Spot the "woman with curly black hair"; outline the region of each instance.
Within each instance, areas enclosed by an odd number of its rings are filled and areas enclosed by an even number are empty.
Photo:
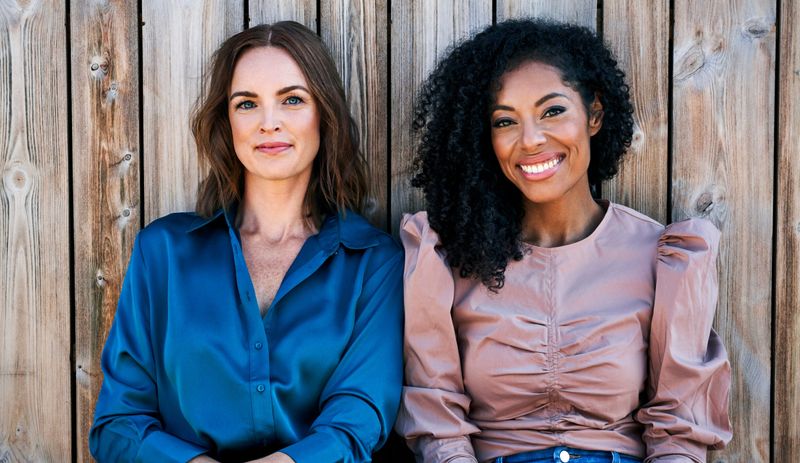
[[[593,32],[577,26],[538,20],[517,20],[494,25],[452,49],[428,78],[420,95],[414,127],[421,134],[413,185],[423,190],[428,210],[404,218],[400,234],[406,250],[405,291],[406,316],[405,333],[406,384],[397,426],[421,462],[639,462],[705,462],[707,447],[721,448],[732,437],[727,412],[730,369],[724,347],[712,327],[717,295],[715,260],[719,234],[711,223],[699,218],[664,226],[627,207],[593,198],[591,185],[614,176],[633,133],[629,88],[611,53]]]

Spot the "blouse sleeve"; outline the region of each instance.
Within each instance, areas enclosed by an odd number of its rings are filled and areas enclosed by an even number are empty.
[[[451,313],[454,296],[454,283],[451,270],[437,250],[438,236],[429,226],[425,211],[412,216],[406,215],[401,224],[400,237],[405,249],[404,293],[405,307],[405,337],[404,344],[405,378],[401,407],[396,425],[397,432],[406,438],[418,461],[439,463],[476,462],[469,434],[480,432],[478,428],[467,420],[470,401],[464,389],[459,352]]]
[[[148,315],[151,305],[147,270],[142,254],[141,233],[135,241],[113,324],[102,354],[101,364],[104,377],[96,406],[94,422],[89,435],[89,445],[93,456],[99,462],[148,462],[152,461],[182,463],[208,451],[164,431],[158,405],[158,395],[152,346],[149,335],[149,320]]]
[[[648,400],[637,414],[637,418],[645,427],[643,438],[647,448],[646,463],[706,462],[707,448],[721,449],[732,437],[728,413],[728,397],[730,385],[730,367],[725,348],[712,327],[718,292],[716,266],[716,260],[719,232],[710,222],[702,219],[692,219],[669,225],[658,241],[655,296],[650,335],[649,356]]]

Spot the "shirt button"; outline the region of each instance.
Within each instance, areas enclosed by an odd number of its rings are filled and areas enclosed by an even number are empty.
[[[255,349],[257,350],[261,350],[263,345],[262,344],[261,342],[256,342],[254,345]]]
[[[265,386],[261,384],[259,384],[256,388],[258,392],[263,393],[265,390]]]
[[[570,455],[566,450],[562,450],[559,455],[559,458],[562,463],[566,463],[570,461]]]

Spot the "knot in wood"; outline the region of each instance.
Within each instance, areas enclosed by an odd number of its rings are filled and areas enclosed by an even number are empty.
[[[699,197],[696,202],[695,208],[696,212],[702,215],[708,215],[713,208],[714,204],[713,194],[710,192],[703,192]]]
[[[25,194],[31,187],[31,173],[29,170],[30,165],[15,160],[8,169],[4,172],[3,181],[6,191]]]
[[[103,56],[94,56],[91,60],[90,68],[92,76],[96,79],[101,79],[107,75],[109,66],[107,58]]]
[[[15,170],[13,174],[12,173],[14,186],[18,189],[23,189],[27,180],[27,176],[25,174],[22,170]]]
[[[766,36],[771,31],[772,27],[771,21],[763,17],[753,18],[747,20],[743,25],[743,32],[746,37],[753,38],[760,38]]]
[[[706,62],[706,58],[703,49],[699,45],[695,44],[682,55],[679,59],[678,65],[676,66],[675,79],[678,81],[682,81],[688,79],[702,69]]]
[[[118,83],[114,80],[110,85],[109,89],[106,93],[106,98],[108,102],[115,100],[118,94]]]
[[[101,270],[98,270],[96,276],[96,282],[97,286],[102,288],[106,285],[106,281],[103,274]]]
[[[637,128],[634,133],[632,137],[631,144],[631,146],[635,148],[640,146],[643,144],[644,140],[644,134],[641,130]]]

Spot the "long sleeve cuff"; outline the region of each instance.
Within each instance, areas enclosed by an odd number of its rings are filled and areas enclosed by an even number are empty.
[[[477,463],[477,459],[474,453],[470,438],[466,436],[462,436],[450,438],[438,438],[430,436],[422,436],[414,440],[412,446],[415,450],[417,461],[428,463]]]
[[[206,452],[203,448],[162,431],[153,431],[144,438],[136,458],[136,462],[144,462],[184,463]]]
[[[681,455],[667,455],[659,457],[651,458],[644,461],[647,463],[695,463],[698,461],[693,458]]]
[[[314,463],[328,461],[341,461],[344,452],[343,443],[333,435],[326,432],[314,432],[301,440],[281,450],[281,452],[289,456],[297,463]]]

